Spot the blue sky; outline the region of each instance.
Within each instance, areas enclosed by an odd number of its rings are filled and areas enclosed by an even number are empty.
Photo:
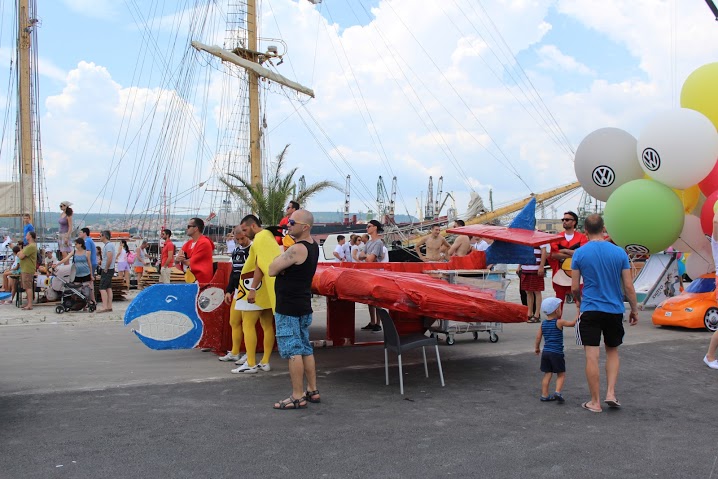
[[[279,73],[316,89],[317,99],[295,102],[274,86],[266,95],[268,129],[265,144],[270,159],[291,142],[287,164],[310,182],[327,179],[343,184],[346,174],[352,174],[352,211],[374,209],[375,185],[380,174],[388,185],[393,174],[399,178],[400,211],[416,214],[416,202],[426,191],[429,176],[444,176],[444,191],[452,192],[460,214],[465,208],[472,190],[486,199],[491,188],[496,205],[575,180],[571,152],[589,132],[607,126],[621,127],[636,137],[654,112],[676,107],[682,81],[695,68],[718,59],[718,28],[704,3],[673,0],[604,1],[574,0],[446,0],[327,0],[313,7],[307,0],[263,0],[262,34],[286,41],[289,49]],[[177,213],[213,210],[212,165],[223,162],[221,127],[229,123],[220,105],[240,87],[226,85],[220,64],[187,49],[190,39],[222,43],[226,8],[218,9],[203,31],[188,37],[190,20],[201,18],[203,11],[186,12],[195,2],[57,0],[39,2],[40,98],[49,205],[68,199],[76,203],[78,211],[154,212],[168,189]],[[569,141],[567,146],[553,140],[536,116],[537,100],[529,101],[511,76],[525,74],[542,100]],[[314,210],[339,210],[344,203],[341,191],[319,195],[307,205]],[[7,71],[10,41],[6,10],[0,42],[0,70]],[[7,132],[0,167],[7,180],[10,173]],[[158,141],[163,129],[173,135],[171,143]],[[159,62],[159,53],[165,56],[166,68]],[[565,201],[574,208],[577,196]],[[368,19],[361,5],[373,13]]]

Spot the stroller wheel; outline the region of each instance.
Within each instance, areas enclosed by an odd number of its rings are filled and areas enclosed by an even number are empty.
[[[96,310],[96,306],[95,303],[90,303],[88,307],[89,312],[94,312]]]
[[[65,312],[65,310],[63,306],[59,305],[55,308],[56,313],[61,314]]]

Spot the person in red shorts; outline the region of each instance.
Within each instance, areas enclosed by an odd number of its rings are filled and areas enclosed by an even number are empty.
[[[570,282],[567,284],[556,283],[557,276],[566,274],[562,269],[561,264],[567,259],[571,258],[577,248],[588,243],[587,237],[575,229],[579,220],[577,214],[571,211],[568,211],[563,214],[562,222],[564,229],[564,239],[551,244],[551,253],[549,263],[552,269],[553,279],[552,284],[557,298],[561,299],[565,304],[566,295],[571,292]]]
[[[542,302],[542,291],[544,291],[544,270],[547,258],[550,251],[550,244],[544,244],[538,248],[534,248],[534,254],[535,260],[534,264],[521,265],[520,286],[520,291],[525,291],[527,300],[527,305],[529,313],[528,323],[540,323],[540,313],[534,313],[535,309],[539,308]]]
[[[189,267],[190,271],[199,284],[204,284],[209,283],[213,276],[213,259],[214,243],[207,237],[203,235],[204,225],[204,221],[199,218],[191,218],[188,222],[186,231],[191,240],[184,244],[177,258],[177,262]]]

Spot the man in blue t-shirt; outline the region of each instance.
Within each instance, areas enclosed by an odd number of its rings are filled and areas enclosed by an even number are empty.
[[[31,222],[31,218],[30,214],[24,214],[23,217],[23,221],[24,225],[23,230],[23,239],[27,237],[27,234],[31,231],[35,231],[33,226]]]
[[[90,252],[91,256],[91,261],[93,272],[96,272],[98,264],[97,259],[97,255],[96,244],[90,236],[90,232],[89,228],[85,227],[80,230],[80,236],[85,242],[85,246],[86,250]]]
[[[576,325],[577,335],[577,343],[584,346],[586,358],[586,374],[591,400],[581,404],[583,408],[593,412],[601,412],[599,381],[599,371],[600,339],[603,334],[606,358],[607,389],[605,403],[610,407],[616,408],[621,406],[615,395],[615,386],[619,371],[619,360],[618,347],[622,342],[624,333],[623,322],[624,309],[622,285],[631,308],[629,323],[632,327],[638,320],[638,306],[627,254],[621,248],[604,240],[604,219],[596,213],[587,217],[585,221],[585,229],[589,242],[574,252],[572,263],[572,293],[580,310],[580,316]],[[582,276],[584,283],[582,290],[579,284]]]

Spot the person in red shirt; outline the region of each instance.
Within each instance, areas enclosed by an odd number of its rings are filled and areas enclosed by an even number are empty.
[[[291,200],[285,210],[286,214],[280,221],[279,226],[282,231],[283,235],[286,236],[288,228],[288,221],[291,215],[296,211],[300,209],[300,206],[298,202]],[[280,246],[283,246],[283,238],[279,236],[274,236]]]
[[[192,218],[188,221],[187,228],[187,235],[192,239],[185,243],[182,248],[177,257],[177,262],[189,267],[189,270],[199,284],[204,284],[209,283],[213,276],[213,259],[214,243],[207,237],[202,234],[204,229],[204,221],[199,218]]]
[[[163,229],[161,233],[161,238],[164,242],[164,244],[161,253],[159,282],[162,283],[169,284],[171,279],[171,270],[174,264],[175,246],[171,240],[172,231],[168,229]]]
[[[570,278],[568,284],[556,283],[563,261],[572,257],[577,248],[588,243],[587,237],[575,229],[579,220],[577,214],[571,211],[567,211],[563,215],[562,221],[564,229],[564,237],[561,241],[552,243],[549,263],[552,269],[554,281],[552,283],[556,295],[564,304],[566,296],[571,291]],[[567,274],[562,271],[561,275]]]

